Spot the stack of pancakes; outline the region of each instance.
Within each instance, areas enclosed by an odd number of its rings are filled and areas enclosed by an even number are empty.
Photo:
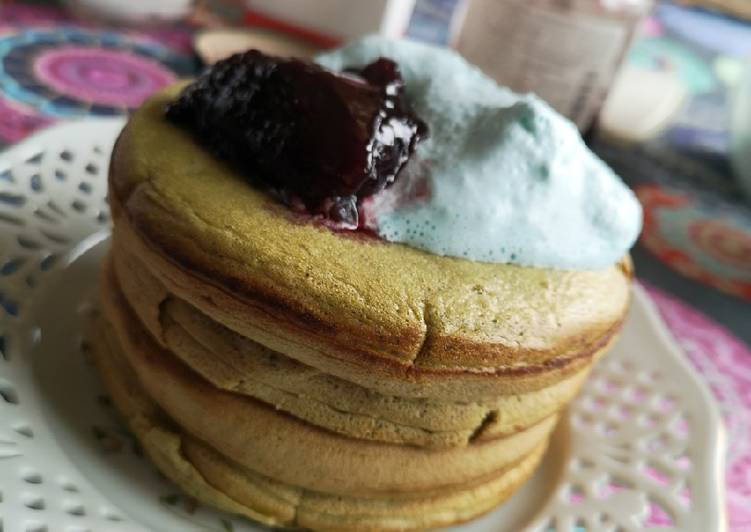
[[[163,120],[164,107],[180,90],[176,86],[152,98],[132,118],[115,147],[110,172],[110,202],[114,219],[113,245],[102,274],[102,310],[95,340],[95,359],[114,400],[154,463],[192,497],[270,525],[332,530],[412,530],[444,525],[469,519],[493,508],[526,480],[539,462],[563,408],[576,394],[594,361],[612,344],[628,306],[630,270],[627,260],[602,271],[561,271],[474,262],[439,256],[365,236],[340,234],[296,216],[202,149],[189,135]]]

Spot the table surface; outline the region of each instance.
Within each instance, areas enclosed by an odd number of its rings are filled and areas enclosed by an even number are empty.
[[[17,142],[34,131],[61,120],[90,115],[103,116],[128,113],[149,93],[183,75],[194,73],[199,66],[191,52],[189,31],[182,28],[162,28],[144,32],[106,29],[74,20],[58,9],[14,5],[0,5],[0,86],[0,148]],[[727,497],[730,531],[751,531],[751,351],[746,344],[751,344],[751,307],[748,301],[719,291],[682,276],[655,255],[653,249],[640,243],[633,252],[638,277],[644,284],[675,339],[713,391],[722,411],[728,431],[727,480]]]

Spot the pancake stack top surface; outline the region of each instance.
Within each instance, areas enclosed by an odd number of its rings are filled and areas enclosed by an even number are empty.
[[[290,196],[269,193],[201,143],[201,138],[165,119],[165,110],[189,90],[177,85],[151,98],[131,119],[115,146],[110,171],[110,203],[114,217],[113,246],[102,272],[100,313],[95,340],[95,360],[116,404],[156,465],[191,495],[207,503],[270,525],[329,530],[414,530],[465,521],[494,508],[530,476],[541,457],[563,408],[577,392],[593,363],[612,344],[628,307],[631,271],[628,259],[599,270],[565,270],[473,261],[437,255],[354,231],[332,230],[326,219],[351,221],[351,205],[361,206],[357,187],[349,191],[353,202],[334,212],[328,197],[293,190],[313,217],[290,208]],[[403,108],[415,134],[425,125]]]

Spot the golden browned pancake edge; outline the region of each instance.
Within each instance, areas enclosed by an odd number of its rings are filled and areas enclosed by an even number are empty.
[[[167,294],[163,286],[119,247],[112,250],[113,263],[106,265],[105,275],[113,275],[128,304],[144,326],[157,342],[217,388],[248,395],[316,425],[357,438],[437,448],[463,446],[472,441],[493,439],[523,430],[560,410],[575,395],[589,371],[589,366],[545,388],[521,394],[505,395],[479,401],[452,402],[445,399],[414,399],[382,394],[376,391],[328,374],[270,350],[218,324],[188,304]]]
[[[122,355],[133,370],[146,393],[174,420],[189,432],[244,466],[275,479],[317,491],[340,494],[365,496],[460,487],[493,477],[546,440],[558,417],[553,415],[526,429],[504,438],[476,442],[469,446],[440,450],[428,450],[410,446],[389,444],[345,437],[301,421],[252,398],[216,389],[155,343],[149,334],[143,330],[111,278],[105,277],[102,288],[103,315],[114,331]]]
[[[131,368],[120,354],[106,323],[98,319],[90,337],[93,349],[91,355],[115,404],[155,465],[189,495],[205,503],[229,512],[245,516],[273,527],[301,527],[322,530],[378,530],[410,531],[454,524],[474,518],[492,509],[508,497],[531,475],[541,458],[546,446],[541,445],[495,478],[468,488],[442,493],[412,494],[403,499],[396,497],[368,498],[346,497],[307,490],[271,479],[239,465],[181,429],[168,419],[144,391]]]
[[[170,290],[232,329],[240,329],[250,321],[320,352],[380,374],[418,380],[452,378],[459,374],[496,375],[510,372],[517,375],[563,366],[577,358],[590,356],[607,343],[617,331],[628,307],[631,272],[628,259],[601,271],[564,271],[474,262],[430,254],[404,246],[338,233],[294,218],[286,207],[278,204],[201,148],[189,135],[164,121],[163,108],[179,89],[177,85],[151,98],[134,114],[115,147],[110,174],[110,197],[117,225],[127,225],[143,245],[137,251],[158,276],[161,270]],[[214,307],[226,307],[232,316],[220,315]],[[184,279],[175,280],[172,270],[183,271]],[[239,332],[253,339],[253,330]]]

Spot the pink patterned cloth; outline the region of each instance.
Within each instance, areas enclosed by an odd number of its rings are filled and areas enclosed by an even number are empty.
[[[27,6],[20,4],[13,4],[15,5],[0,6],[0,20],[4,24],[17,26],[30,25],[48,25],[69,22],[70,18],[64,11],[53,8],[43,8],[32,6]]]
[[[107,50],[71,45],[67,45],[46,52],[36,60],[34,67],[37,79],[43,81],[58,93],[73,98],[81,98],[101,104],[130,107],[136,107],[155,91],[176,81],[176,76],[158,62],[137,56],[130,52],[115,50]]]
[[[726,461],[726,495],[728,508],[729,530],[733,532],[751,532],[751,350],[721,326],[711,321],[699,312],[654,287],[644,284],[646,289],[657,307],[668,328],[676,340],[715,395],[725,422],[728,446]]]
[[[197,74],[197,65],[191,48],[192,31],[182,26],[155,26],[143,31],[132,28],[125,30],[97,26],[91,22],[71,18],[59,9],[0,3],[0,121],[0,146],[14,143],[38,128],[59,120],[89,115],[109,116],[129,113],[152,93],[179,78]]]
[[[38,129],[51,124],[53,120],[38,113],[34,110],[25,105],[7,100],[0,93],[0,134],[0,138],[10,142],[17,142]]]

